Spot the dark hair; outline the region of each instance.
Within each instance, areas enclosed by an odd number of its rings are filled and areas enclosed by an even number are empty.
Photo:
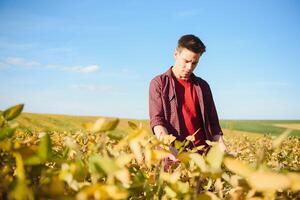
[[[196,36],[191,34],[187,34],[189,35],[184,35],[178,40],[178,44],[177,48],[185,48],[195,53],[199,53],[201,54],[205,52],[206,50],[206,48],[202,41]]]

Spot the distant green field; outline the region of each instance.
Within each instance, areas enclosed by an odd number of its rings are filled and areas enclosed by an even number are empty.
[[[69,131],[74,132],[84,128],[83,127],[82,124],[88,122],[92,122],[96,121],[98,117],[92,116],[78,116],[50,114],[22,113],[17,119],[20,125],[21,129],[33,131],[49,131],[53,130],[58,131]],[[281,133],[286,130],[286,128],[274,126],[277,124],[300,124],[300,120],[222,120],[220,121],[222,128],[234,130],[265,134],[279,135]],[[136,123],[142,123],[144,127],[149,128],[149,120],[124,119],[120,119],[120,122],[118,128],[125,131],[129,131],[128,120]],[[293,130],[291,135],[296,136],[300,136],[300,130]]]
[[[300,124],[300,120],[221,120],[221,124],[222,128],[230,129],[235,130],[250,132],[265,134],[278,135],[285,131],[287,129],[286,128],[274,126],[277,124],[287,124],[285,125],[292,124]],[[291,135],[296,136],[300,136],[300,130],[292,130]]]

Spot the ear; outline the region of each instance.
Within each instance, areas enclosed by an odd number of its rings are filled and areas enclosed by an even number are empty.
[[[175,59],[179,54],[179,51],[178,46],[175,50],[174,55]]]

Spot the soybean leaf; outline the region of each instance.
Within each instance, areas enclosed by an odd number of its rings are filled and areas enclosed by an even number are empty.
[[[287,175],[291,182],[291,190],[294,191],[299,191],[300,189],[300,173],[293,172],[289,172],[288,174],[287,172]]]
[[[16,129],[17,128],[13,128],[5,127],[6,128],[1,128],[0,131],[0,140],[2,140],[6,138],[12,137]]]
[[[30,157],[25,160],[24,159],[24,164],[27,165],[39,165],[43,163],[42,159],[38,156],[36,155],[34,155]]]
[[[20,104],[16,105],[12,107],[9,108],[2,113],[3,117],[8,121],[13,119],[17,117],[22,112],[24,105],[25,104]]]
[[[38,156],[43,160],[45,161],[50,157],[51,153],[51,140],[49,134],[45,134],[41,139],[41,140],[39,144],[38,152]]]
[[[2,114],[1,116],[0,114],[0,128],[4,126],[3,125],[5,124],[5,119]]]
[[[126,132],[121,130],[115,129],[116,130],[109,131],[107,132],[107,136],[111,139],[116,140],[120,140],[126,137],[127,135],[127,133]]]
[[[209,151],[207,155],[206,160],[212,168],[214,170],[220,170],[223,158],[224,152],[223,152],[218,144],[214,144],[210,150]]]
[[[290,187],[291,183],[290,179],[286,176],[282,174],[271,172],[255,172],[248,177],[248,181],[251,187],[256,190],[259,191],[271,191],[282,190],[286,189]]]
[[[214,193],[210,192],[207,191],[207,192],[201,194],[197,196],[197,199],[200,200],[219,200],[219,199]]]
[[[191,154],[190,153],[190,158],[194,161],[196,165],[200,168],[201,172],[205,172],[204,173],[208,171],[208,167],[202,155],[195,153]]]
[[[227,156],[224,160],[224,163],[228,170],[229,169],[231,172],[236,173],[236,174],[246,178],[255,171],[254,170],[254,169],[250,167],[250,166],[246,164],[241,161],[228,157]]]
[[[95,133],[98,132],[104,132],[114,130],[117,126],[119,122],[119,120],[118,118],[110,119],[102,118],[100,118],[93,123],[85,123],[83,124],[84,128],[85,128],[90,131]]]
[[[130,128],[134,130],[138,129],[138,127],[134,122],[128,121],[128,124]]]
[[[107,157],[101,157],[97,155],[94,155],[89,158],[90,166],[91,167],[97,170],[97,171],[101,173],[103,171],[105,174],[110,175],[114,173],[119,170],[119,167],[117,165],[111,158]]]
[[[285,130],[280,136],[279,136],[274,140],[273,141],[273,148],[279,148],[284,140],[286,139],[291,132],[292,130],[290,129]]]
[[[183,142],[179,141],[180,140],[175,140],[175,147],[178,151],[183,145]]]

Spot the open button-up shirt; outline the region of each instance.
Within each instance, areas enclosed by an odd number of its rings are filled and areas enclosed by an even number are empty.
[[[181,130],[178,111],[179,113],[177,98],[175,88],[174,78],[172,72],[171,68],[166,72],[157,76],[151,80],[150,84],[149,93],[149,105],[150,125],[152,129],[158,125],[162,125],[167,129],[168,133],[174,135],[177,139],[181,140],[185,139],[183,135]],[[190,78],[192,83],[195,84],[197,94],[201,113],[199,113],[199,117],[203,120],[203,127],[205,135],[207,140],[213,141],[216,135],[223,135],[219,122],[217,113],[211,91],[209,86],[207,82],[199,77],[192,74]]]

